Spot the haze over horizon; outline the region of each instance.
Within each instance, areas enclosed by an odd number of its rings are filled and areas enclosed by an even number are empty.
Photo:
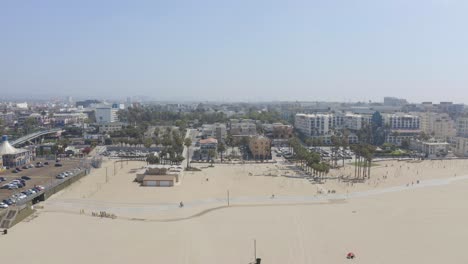
[[[35,98],[66,95],[90,98],[123,98],[127,96],[147,96],[156,100],[239,101],[382,101],[384,96],[400,97],[412,102],[433,101],[449,101],[468,103],[468,64],[468,38],[465,27],[468,23],[468,2],[459,0],[369,1],[241,1],[229,2],[213,1],[138,1],[78,1],[3,1],[0,5],[0,90],[3,97],[28,96]]]

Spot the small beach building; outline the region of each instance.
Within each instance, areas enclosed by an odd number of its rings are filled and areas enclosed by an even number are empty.
[[[27,149],[18,149],[13,147],[8,141],[8,136],[4,135],[0,144],[0,155],[2,158],[3,166],[8,167],[16,167],[28,164],[31,162],[33,155],[32,156],[32,151]]]
[[[180,174],[183,170],[183,168],[179,166],[169,165],[149,165],[137,172],[136,177],[136,181],[141,183],[142,186],[152,186],[171,187],[175,185],[179,184],[179,178]]]

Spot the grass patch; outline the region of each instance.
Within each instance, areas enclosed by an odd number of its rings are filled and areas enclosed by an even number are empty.
[[[188,167],[190,168],[185,168],[185,171],[201,171],[201,169],[194,167]]]
[[[365,164],[365,162],[353,162],[352,165],[356,166],[361,165],[359,166],[364,166]],[[372,162],[371,164],[371,168],[372,167],[378,166],[381,165],[376,162]]]

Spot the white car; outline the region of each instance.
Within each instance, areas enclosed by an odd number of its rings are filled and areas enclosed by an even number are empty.
[[[9,206],[7,204],[0,202],[0,208],[8,208]]]

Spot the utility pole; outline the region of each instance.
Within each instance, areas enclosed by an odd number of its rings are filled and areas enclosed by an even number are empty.
[[[257,260],[256,249],[256,239],[254,239],[254,259]]]

